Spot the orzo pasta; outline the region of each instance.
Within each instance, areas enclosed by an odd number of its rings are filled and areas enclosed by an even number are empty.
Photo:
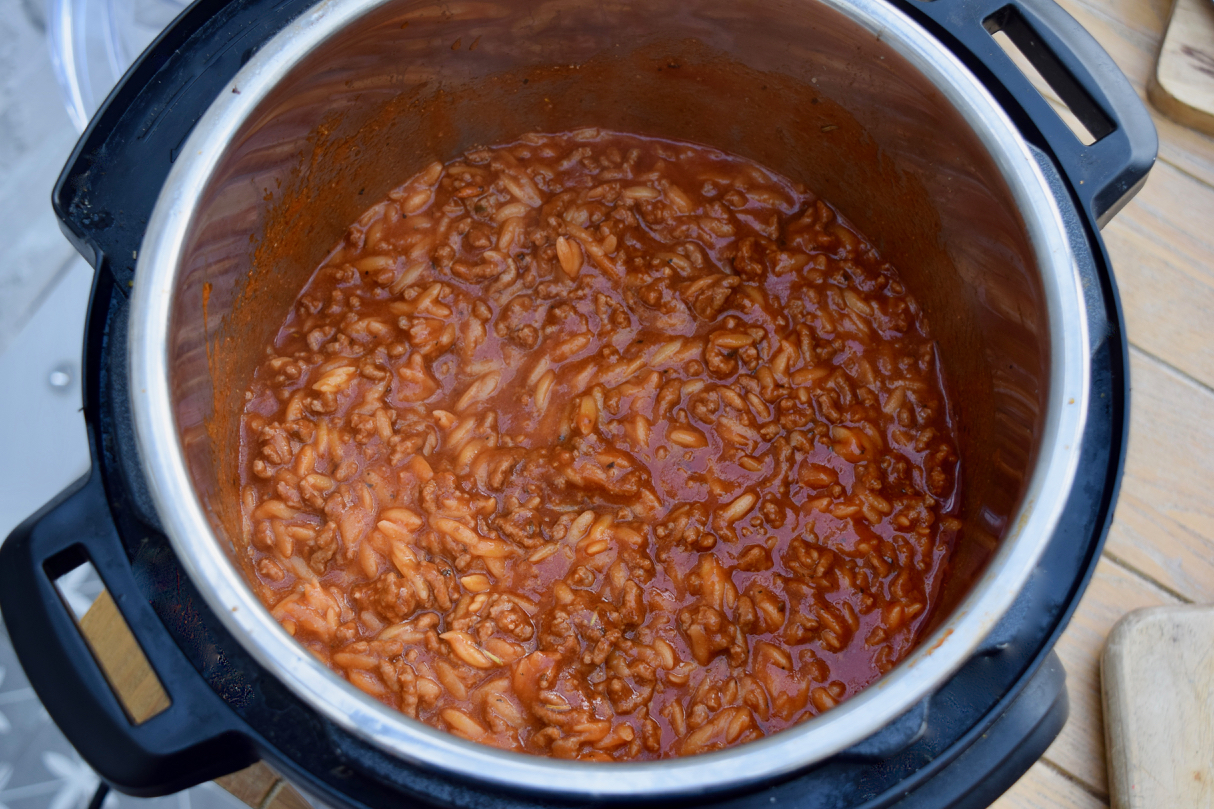
[[[695,753],[755,739],[827,710],[872,682],[907,653],[927,620],[956,531],[957,453],[933,344],[917,304],[869,243],[808,190],[753,163],[700,146],[590,130],[534,136],[430,166],[365,213],[309,281],[252,382],[243,423],[243,557],[258,595],[287,631],[358,688],[414,718],[475,741],[527,752],[588,760],[648,759]]]

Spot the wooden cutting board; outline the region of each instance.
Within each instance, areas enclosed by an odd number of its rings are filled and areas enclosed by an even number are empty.
[[[1110,632],[1101,663],[1110,794],[1113,809],[1214,809],[1214,606],[1169,606],[1141,609],[1127,615]]]
[[[1168,28],[1162,43],[1158,61],[1148,86],[1148,94],[1152,103],[1167,115],[1180,123],[1214,135],[1214,3],[1210,0],[1175,0]]]

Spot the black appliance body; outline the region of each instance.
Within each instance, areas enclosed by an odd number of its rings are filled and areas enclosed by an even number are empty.
[[[166,794],[264,760],[315,799],[350,809],[404,805],[455,807],[592,805],[596,803],[503,791],[416,767],[382,753],[320,716],[257,664],[223,628],[178,565],[149,497],[132,432],[126,366],[126,325],[137,250],[164,178],[196,121],[258,47],[312,5],[312,0],[199,0],[159,37],[116,87],[83,136],[55,188],[53,203],[67,236],[97,270],[84,334],[85,414],[93,461],[89,474],[16,529],[0,551],[0,607],[26,674],[51,715],[86,761],[117,789],[139,796]],[[1125,79],[1091,37],[1049,1],[897,0],[894,4],[947,45],[982,80],[1020,128],[1051,185],[1065,222],[1088,299],[1091,394],[1078,477],[1060,523],[1033,577],[978,652],[944,687],[873,737],[790,778],[735,794],[689,797],[686,805],[729,807],[975,807],[988,805],[1026,771],[1059,733],[1067,716],[1065,674],[1053,650],[1093,571],[1112,516],[1124,459],[1128,420],[1128,352],[1117,290],[1099,227],[1144,179],[1155,154],[1155,131]],[[140,725],[130,723],[55,589],[54,579],[87,560],[93,563],[173,701],[170,708]],[[989,36],[994,29],[1006,30],[1106,147],[1083,148]]]

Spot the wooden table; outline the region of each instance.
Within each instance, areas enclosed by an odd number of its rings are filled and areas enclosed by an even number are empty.
[[[1214,603],[1214,320],[1214,139],[1175,123],[1152,109],[1160,140],[1159,159],[1142,191],[1103,231],[1122,296],[1131,347],[1132,395],[1130,440],[1124,480],[1112,530],[1093,579],[1057,649],[1067,671],[1071,713],[1067,726],[1045,755],[995,806],[1046,808],[1109,806],[1098,660],[1109,630],[1123,614],[1143,606],[1183,603]],[[1171,9],[1171,0],[1058,0],[1112,56],[1144,99]]]
[[[1098,657],[1110,628],[1126,612],[1142,606],[1182,603],[1214,603],[1214,371],[1214,140],[1155,114],[1160,137],[1160,157],[1144,189],[1103,231],[1121,290],[1130,337],[1133,387],[1131,437],[1124,481],[1113,527],[1093,580],[1057,650],[1067,670],[1072,715],[1062,733],[1038,763],[994,805],[1000,809],[1087,809],[1109,805],[1101,708]],[[1170,9],[1170,0],[1059,0],[1110,52],[1144,99]],[[130,647],[114,640],[124,630],[105,596],[84,620],[86,635],[108,639],[96,645],[97,654],[125,671],[135,703],[132,714],[154,715],[164,695],[119,650]],[[303,799],[262,764],[219,781],[224,787],[257,809],[300,809]]]

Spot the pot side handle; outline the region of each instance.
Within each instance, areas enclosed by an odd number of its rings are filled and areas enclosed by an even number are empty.
[[[908,0],[902,6],[918,19],[928,18],[948,36],[940,37],[979,76],[1030,139],[1028,122],[1058,159],[1083,209],[1102,228],[1143,186],[1158,152],[1158,135],[1148,110],[1118,66],[1091,34],[1052,0]],[[1089,146],[1082,143],[993,37],[1002,30],[1096,139]]]
[[[112,519],[97,465],[90,473],[13,531],[0,548],[0,611],[21,665],[46,710],[79,754],[105,781],[123,792],[143,797],[165,795],[246,767],[258,758],[241,722],[191,665],[141,594]],[[92,563],[170,697],[171,706],[140,724],[130,721],[54,584],[57,578],[86,561]]]

